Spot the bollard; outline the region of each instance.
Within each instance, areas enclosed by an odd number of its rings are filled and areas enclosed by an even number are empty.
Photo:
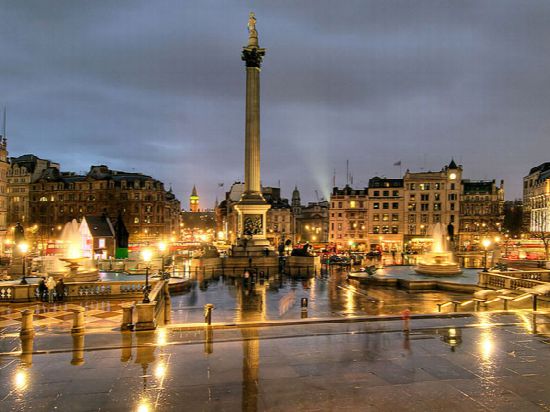
[[[441,309],[443,304],[441,303],[437,303],[438,311],[439,312],[441,312]]]
[[[71,333],[83,333],[85,329],[84,322],[84,311],[85,311],[84,307],[78,307],[74,309],[73,310],[73,325],[71,331]]]
[[[532,294],[532,308],[533,312],[536,312],[537,310],[537,294]]]
[[[132,330],[134,327],[133,319],[134,309],[135,306],[134,303],[129,303],[121,305],[123,313],[122,314],[121,330]]]
[[[73,342],[72,353],[71,365],[78,366],[84,364],[84,341],[85,335],[82,333],[76,333],[72,335]]]
[[[31,336],[35,333],[33,325],[33,311],[32,311],[28,309],[22,311],[22,316],[21,325],[20,336]]]
[[[211,325],[212,319],[212,310],[215,308],[213,304],[208,304],[204,305],[204,312],[205,322],[207,325]]]
[[[507,311],[508,309],[508,299],[503,299],[503,310]]]
[[[453,303],[453,310],[454,312],[458,312],[458,307],[460,303],[460,302],[455,301],[451,302]]]
[[[308,298],[304,298],[306,297],[302,298],[301,299],[301,308],[304,309],[304,307],[307,311],[308,303]]]

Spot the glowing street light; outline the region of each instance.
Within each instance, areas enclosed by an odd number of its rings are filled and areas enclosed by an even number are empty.
[[[487,238],[486,238],[482,240],[482,245],[484,248],[484,271],[487,271],[487,256],[488,248],[491,244],[491,240]]]
[[[146,275],[145,281],[144,296],[142,303],[150,303],[149,294],[149,264],[151,260],[152,256],[152,251],[149,249],[144,249],[142,252],[142,258],[146,265],[145,269],[146,269],[145,275]]]
[[[28,252],[29,246],[26,242],[23,241],[18,244],[18,248],[22,255],[22,278],[20,284],[24,285],[28,284],[27,280],[26,279],[26,269],[25,265],[26,261],[26,253]]]

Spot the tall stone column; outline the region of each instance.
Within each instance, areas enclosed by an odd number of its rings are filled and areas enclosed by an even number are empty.
[[[233,251],[234,255],[240,254],[248,256],[265,253],[266,248],[272,250],[266,237],[266,214],[270,207],[261,194],[260,171],[260,78],[261,64],[266,50],[259,47],[258,36],[256,29],[256,21],[254,13],[250,13],[248,24],[249,37],[247,46],[243,47],[242,58],[246,65],[246,97],[245,138],[245,189],[240,201],[234,206],[238,213],[238,226],[237,230],[239,241]]]

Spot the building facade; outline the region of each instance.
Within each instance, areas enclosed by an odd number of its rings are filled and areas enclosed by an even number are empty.
[[[364,250],[368,249],[368,188],[358,189],[353,189],[347,185],[341,189],[334,187],[330,199],[329,236],[329,242],[333,244],[337,250],[352,250],[350,249]]]
[[[292,195],[291,207],[294,224],[294,235],[293,237],[294,243],[328,243],[329,239],[329,202],[325,200],[319,200],[316,202],[309,202],[305,206],[301,204],[301,199],[299,190],[296,186]]]
[[[445,226],[449,232],[455,232],[460,224],[460,204],[462,169],[452,160],[449,165],[436,172],[429,171],[413,173],[407,170],[404,176],[404,215],[405,227],[404,240],[407,249],[422,251],[431,244],[431,229],[434,225],[439,223]]]
[[[30,185],[40,177],[43,171],[49,168],[55,168],[59,171],[60,165],[49,160],[43,159],[31,154],[27,154],[22,156],[10,158],[10,165],[7,176],[8,188],[7,192],[8,198],[8,225],[12,226],[19,222],[25,227],[29,219]]]
[[[7,140],[5,136],[0,136],[0,253],[3,254],[5,253],[4,247],[8,232],[8,176],[9,168],[7,146]],[[4,125],[5,123],[5,117],[4,119]]]
[[[527,230],[533,233],[545,233],[550,232],[550,162],[547,162],[531,169],[528,176],[524,177],[523,182],[523,206],[524,226],[526,226]]]
[[[504,221],[504,185],[502,180],[499,188],[494,181],[479,181],[463,180],[460,204],[460,224],[458,234],[460,247],[466,249],[472,247],[478,247],[481,241],[485,238],[493,239],[501,235]]]
[[[404,218],[404,183],[403,179],[391,179],[376,177],[369,180],[367,209],[368,211],[368,217],[367,221],[369,244],[369,250],[379,250],[387,252],[392,251],[400,252],[403,250]]]
[[[161,237],[167,237],[177,233],[179,226],[180,203],[170,191],[166,191],[162,182],[142,174],[111,170],[105,165],[91,167],[86,175],[60,172],[58,168],[52,167],[43,170],[40,177],[30,184],[29,203],[29,225],[38,226],[37,235],[41,240],[56,238],[63,225],[73,219],[81,220],[84,215],[98,216],[105,215],[114,218],[120,213],[129,232],[131,242],[153,241]]]

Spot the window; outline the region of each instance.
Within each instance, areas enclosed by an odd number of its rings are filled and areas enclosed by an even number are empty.
[[[450,203],[450,210],[453,211],[455,210],[455,203]]]
[[[436,201],[440,201],[440,195],[439,193],[435,193],[434,196],[434,200]]]
[[[426,214],[422,214],[421,217],[421,223],[428,223],[428,215]]]
[[[374,214],[373,217],[373,221],[379,221],[380,219],[380,215],[378,214]]]
[[[434,225],[436,223],[440,223],[441,219],[440,220],[440,215],[438,214],[434,214],[433,217],[433,221]]]
[[[441,209],[441,203],[434,203],[434,205],[432,206],[434,206],[433,210],[436,211],[440,211]]]
[[[389,209],[389,203],[385,202],[383,204],[383,209]]]
[[[373,192],[373,196],[377,197],[380,196],[380,191],[377,190]]]
[[[380,226],[373,226],[373,233],[375,234],[379,234],[380,232]]]
[[[384,221],[389,221],[389,214],[383,214],[382,219]]]
[[[409,225],[408,230],[409,230],[409,234],[416,234],[416,225],[412,224],[414,225]]]
[[[379,209],[380,207],[379,203],[375,202],[377,203],[373,203],[373,209]]]
[[[47,197],[43,196],[42,196],[39,201],[42,202],[46,202],[48,201]]]
[[[419,200],[424,201],[429,201],[429,194],[421,194],[420,198],[421,196],[421,199]]]
[[[101,248],[105,248],[106,241],[105,238],[99,238],[98,241],[98,247]]]
[[[423,183],[419,184],[419,189],[422,190],[429,190],[430,188],[430,184],[428,183]]]
[[[416,215],[409,215],[408,222],[411,223],[416,223]]]
[[[134,217],[134,224],[139,224],[140,220],[139,221],[139,217]]]
[[[336,230],[341,231],[342,229],[342,223],[338,223],[338,229]]]
[[[391,229],[391,233],[394,234],[398,234],[398,226],[392,226]]]
[[[397,190],[393,190],[392,195],[392,196],[397,197],[399,196],[399,191]]]
[[[389,232],[389,226],[383,226],[382,229],[382,233],[384,234],[388,234]]]
[[[362,208],[360,209],[364,208],[364,203],[365,202],[361,201],[359,203],[359,208]]]
[[[392,214],[392,219],[390,219],[394,222],[399,221],[399,215],[397,214]]]
[[[351,200],[350,203],[350,208],[356,208],[356,202],[355,200]]]
[[[415,196],[416,198],[415,194],[410,194],[409,199],[411,201],[415,201]]]
[[[411,211],[416,211],[416,203],[409,203],[408,206],[408,210]]]
[[[338,217],[342,217],[342,213],[338,213]]]
[[[440,190],[441,188],[441,184],[439,183],[434,183],[434,189],[436,190]]]
[[[451,183],[450,186],[450,190],[455,190],[455,183]]]
[[[340,200],[338,203],[338,208],[342,208],[342,203]]]
[[[389,192],[388,190],[384,190],[383,192],[383,196],[385,197],[389,197]]]
[[[415,183],[410,183],[409,185],[409,189],[412,190],[416,190],[416,186]]]
[[[397,202],[393,202],[392,205],[392,209],[399,209],[399,203]]]
[[[421,204],[421,211],[428,211],[429,209],[429,204],[426,203],[424,204],[425,203]]]
[[[455,216],[454,215],[450,215],[450,222],[453,223],[454,223],[455,219]]]
[[[457,196],[456,194],[449,194],[448,196],[448,200],[451,201],[452,201],[456,200]]]

